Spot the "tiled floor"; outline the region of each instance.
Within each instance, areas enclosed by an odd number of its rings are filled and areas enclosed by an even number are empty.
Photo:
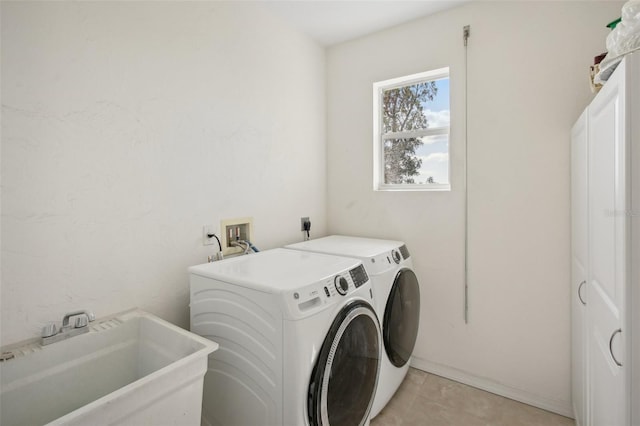
[[[574,425],[574,420],[526,405],[512,400],[415,369],[410,369],[406,379],[383,411],[371,421],[371,426],[541,426],[567,426]]]

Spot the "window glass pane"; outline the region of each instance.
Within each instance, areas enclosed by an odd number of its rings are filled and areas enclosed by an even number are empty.
[[[449,68],[442,68],[374,83],[374,140],[373,155],[375,172],[373,180],[374,190],[450,190],[449,132],[450,128],[450,85]]]
[[[426,81],[411,85],[392,89],[383,90],[382,98],[382,130],[383,134],[439,127],[449,127],[449,78],[430,81]]]
[[[413,138],[389,139],[385,140],[383,152],[384,162],[384,184],[449,184],[449,134],[442,135],[428,136]]]

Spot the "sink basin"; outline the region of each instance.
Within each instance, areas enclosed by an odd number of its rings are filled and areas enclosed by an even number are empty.
[[[219,348],[216,343],[189,332],[140,310],[133,310],[91,323],[90,332],[43,347],[37,340],[1,349],[12,353],[14,358],[0,363],[0,424],[8,426],[19,425],[162,425],[167,424],[200,425],[203,380],[209,354]]]

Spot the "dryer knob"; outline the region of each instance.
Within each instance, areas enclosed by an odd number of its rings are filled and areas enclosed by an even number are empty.
[[[340,276],[336,276],[334,280],[335,287],[337,291],[340,295],[346,295],[348,291],[348,282],[344,277]]]
[[[400,252],[397,250],[393,250],[392,255],[393,259],[396,264],[399,264],[402,259]]]

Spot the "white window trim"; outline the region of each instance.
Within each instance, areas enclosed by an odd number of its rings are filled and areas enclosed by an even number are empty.
[[[436,80],[450,77],[449,67],[439,69],[373,83],[373,129],[374,133],[373,160],[373,191],[451,191],[451,184],[384,184],[384,162],[382,161],[384,140],[391,139],[450,134],[450,127],[432,128],[410,131],[390,133],[382,136],[382,111],[381,107],[382,91],[410,85],[426,80]],[[449,158],[449,183],[451,180],[451,163]]]

